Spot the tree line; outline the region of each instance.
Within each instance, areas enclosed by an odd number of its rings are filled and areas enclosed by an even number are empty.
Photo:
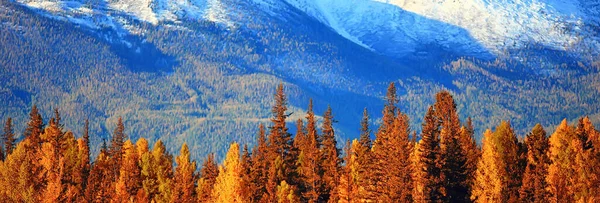
[[[297,120],[295,136],[288,129],[287,100],[282,83],[277,88],[270,126],[260,124],[256,145],[252,148],[232,142],[222,164],[218,165],[214,154],[209,154],[200,167],[190,157],[190,151],[185,142],[174,159],[159,139],[152,148],[146,139],[140,138],[135,143],[125,135],[123,122],[120,118],[109,143],[104,142],[95,160],[90,159],[89,122],[85,122],[83,135],[77,139],[72,132],[65,131],[58,109],[46,125],[36,107],[32,107],[28,124],[21,141],[17,142],[10,117],[6,120],[0,152],[0,202],[7,202],[595,202],[600,200],[600,134],[587,117],[581,118],[574,127],[563,120],[550,137],[539,123],[523,138],[517,138],[509,122],[503,121],[494,130],[488,129],[483,135],[481,147],[474,140],[474,128],[469,118],[463,123],[459,118],[454,98],[447,90],[435,94],[436,101],[426,112],[420,134],[411,130],[408,116],[399,109],[395,84],[391,83],[387,90],[381,123],[377,129],[370,129],[371,118],[365,108],[360,126],[360,138],[346,142],[344,150],[339,149],[333,125],[335,121],[331,107],[327,109],[319,123],[310,100],[304,119]]]

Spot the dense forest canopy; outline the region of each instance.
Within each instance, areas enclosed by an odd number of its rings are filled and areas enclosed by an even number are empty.
[[[448,91],[440,91],[435,96],[435,101],[424,114],[421,133],[417,133],[411,128],[409,116],[400,109],[396,83],[390,83],[386,94],[382,121],[376,130],[370,127],[370,114],[365,107],[360,123],[355,126],[361,131],[360,138],[339,145],[335,128],[335,112],[329,106],[318,124],[311,99],[305,115],[297,119],[295,132],[290,132],[288,98],[281,83],[275,91],[270,121],[259,124],[254,147],[231,141],[224,160],[219,164],[213,153],[208,155],[200,165],[190,156],[196,152],[183,143],[177,155],[169,153],[160,139],[152,144],[142,137],[136,141],[129,139],[122,118],[118,119],[110,140],[104,140],[99,153],[90,153],[90,137],[97,136],[89,131],[90,123],[86,120],[80,136],[66,130],[61,115],[57,109],[49,120],[44,121],[35,105],[31,109],[23,139],[17,139],[12,118],[6,118],[0,150],[0,202],[260,202],[595,202],[600,201],[600,135],[588,117],[582,117],[574,126],[563,120],[549,137],[541,125],[537,125],[524,137],[517,136],[509,121],[502,121],[496,127],[485,131],[481,145],[476,144],[472,119],[461,120],[458,115],[456,101]],[[337,146],[345,146],[343,151]]]

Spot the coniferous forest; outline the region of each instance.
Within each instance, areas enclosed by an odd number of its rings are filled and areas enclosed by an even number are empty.
[[[129,140],[120,118],[110,140],[105,141],[97,155],[90,154],[89,122],[85,122],[83,134],[77,135],[65,130],[58,109],[50,119],[44,120],[35,105],[31,109],[26,129],[21,140],[14,131],[11,118],[6,118],[0,151],[0,202],[332,202],[600,202],[600,134],[585,116],[574,125],[563,120],[552,134],[548,134],[541,125],[537,125],[525,136],[517,136],[509,121],[500,122],[495,129],[486,130],[479,145],[474,136],[475,129],[470,119],[460,120],[454,98],[448,91],[440,91],[435,96],[435,101],[423,117],[421,132],[411,130],[409,118],[399,107],[395,84],[391,83],[388,88],[381,119],[377,129],[371,129],[369,113],[365,108],[362,120],[357,126],[361,133],[359,139],[338,143],[335,132],[335,114],[330,107],[321,117],[314,114],[312,100],[308,106],[304,118],[296,121],[296,132],[291,132],[286,95],[282,84],[278,86],[274,99],[271,121],[260,125],[255,146],[251,147],[232,142],[222,163],[212,154],[205,158],[203,163],[197,163],[190,158],[193,153],[184,142],[178,154],[170,154],[159,139],[151,147],[147,139]]]

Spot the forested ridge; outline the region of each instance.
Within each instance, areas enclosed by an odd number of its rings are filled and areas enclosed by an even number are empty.
[[[365,109],[359,126],[360,138],[341,144],[336,141],[334,112],[328,107],[319,123],[310,100],[304,118],[296,120],[296,133],[290,132],[286,122],[289,118],[287,98],[281,83],[276,90],[270,123],[258,125],[257,144],[251,148],[232,142],[221,165],[212,153],[200,165],[190,158],[193,153],[184,142],[178,155],[171,155],[159,139],[152,147],[146,139],[140,138],[134,143],[124,132],[123,120],[119,118],[110,141],[105,140],[99,153],[93,159],[90,147],[89,122],[85,121],[81,136],[65,130],[58,109],[45,125],[36,106],[32,106],[22,140],[18,140],[11,118],[6,118],[0,151],[0,202],[7,202],[597,202],[600,198],[600,134],[586,116],[573,125],[564,120],[549,137],[539,123],[524,137],[517,136],[508,121],[503,121],[493,130],[487,128],[479,146],[474,137],[474,127],[470,119],[460,122],[454,98],[449,92],[442,90],[435,95],[435,103],[429,107],[423,119],[421,133],[411,130],[409,118],[398,106],[399,101],[395,83],[389,83],[380,125],[377,129],[371,129],[369,112]],[[343,151],[337,146],[346,146]]]

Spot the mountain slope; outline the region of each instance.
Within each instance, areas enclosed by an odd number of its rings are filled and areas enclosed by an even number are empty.
[[[494,55],[475,39],[467,36],[468,30],[405,11],[406,19],[425,21],[435,30],[412,31],[418,38],[398,38],[407,42],[423,43],[405,58],[389,55],[351,40],[324,21],[328,16],[315,16],[287,1],[273,0],[237,1],[233,0],[207,1],[120,1],[70,2],[52,0],[42,4],[57,5],[48,2],[59,2],[61,6],[41,7],[29,2],[0,2],[0,96],[4,104],[0,108],[0,118],[15,117],[18,133],[23,131],[30,105],[37,104],[46,118],[51,115],[52,108],[59,107],[67,126],[82,126],[84,118],[91,118],[93,143],[98,147],[103,138],[108,140],[118,117],[122,116],[126,122],[126,133],[132,138],[145,137],[152,142],[161,138],[174,153],[184,141],[195,151],[194,158],[200,160],[209,152],[226,149],[229,142],[252,143],[259,123],[268,124],[273,93],[278,82],[284,83],[290,100],[290,124],[302,117],[309,98],[315,98],[316,114],[321,114],[329,103],[333,108],[339,139],[356,137],[363,107],[367,107],[374,118],[380,117],[384,89],[391,81],[398,84],[402,110],[410,115],[412,128],[418,131],[422,118],[436,90],[447,89],[454,93],[462,118],[472,117],[479,131],[494,126],[501,120],[509,120],[521,133],[539,122],[546,125],[556,123],[563,118],[573,119],[586,114],[598,114],[600,108],[596,101],[600,96],[600,61],[597,55],[578,55],[567,51],[542,49],[529,49],[507,52],[508,56],[487,60],[462,57],[469,46],[444,40],[450,36],[438,36],[434,39],[425,39],[427,33],[434,35],[450,26],[458,31],[456,39],[465,39],[477,46],[487,55]],[[368,39],[395,50],[411,50],[382,41],[386,32],[380,31]],[[71,129],[78,135],[82,129]]]
[[[456,51],[461,54],[488,57],[500,54],[506,50],[520,49],[530,45],[544,46],[555,50],[584,52],[589,45],[596,51],[600,46],[596,31],[590,30],[589,26],[597,25],[599,17],[597,12],[589,8],[599,4],[591,1],[561,0],[542,1],[536,0],[515,1],[511,0],[490,1],[472,0],[390,0],[386,1],[372,0],[287,0],[293,5],[333,28],[343,36],[383,53],[396,57],[405,56],[419,50],[420,46],[436,44],[447,50]]]

